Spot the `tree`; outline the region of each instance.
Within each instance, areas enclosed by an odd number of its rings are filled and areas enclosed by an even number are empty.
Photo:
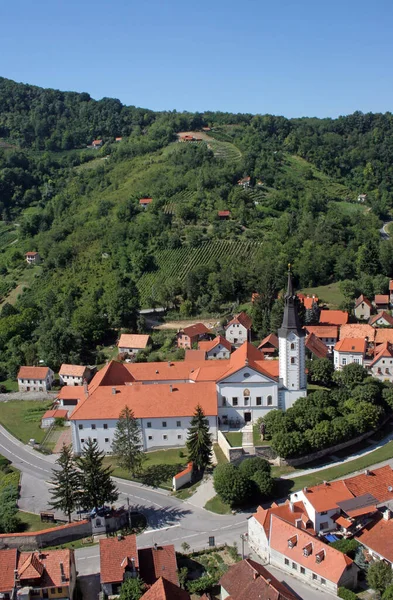
[[[70,523],[71,521],[71,514],[76,508],[78,504],[79,476],[77,469],[76,469],[72,451],[72,446],[63,445],[61,452],[55,463],[61,468],[58,470],[53,469],[53,473],[51,481],[53,487],[50,488],[51,499],[50,506],[66,514]]]
[[[82,456],[76,459],[76,463],[80,470],[79,478],[80,500],[80,504],[86,510],[102,507],[105,503],[112,503],[116,501],[119,495],[117,488],[111,478],[112,471],[110,467],[104,467],[103,462],[105,457],[104,452],[100,451],[97,443],[90,438],[88,438],[83,450]]]
[[[17,485],[9,484],[2,489],[0,493],[0,533],[11,533],[17,531],[20,525],[20,520],[17,515],[18,509],[17,507],[18,491]]]
[[[144,593],[145,589],[145,584],[139,576],[137,577],[130,577],[125,580],[120,589],[119,600],[139,600]]]
[[[255,484],[259,494],[265,498],[271,496],[274,486],[274,481],[268,472],[258,471],[252,476],[252,480]]]
[[[140,427],[137,420],[134,415],[133,411],[126,405],[125,408],[120,412],[112,444],[112,452],[117,458],[119,466],[134,475],[140,472],[142,463],[144,459],[143,446],[141,442],[141,434]]]
[[[215,490],[222,500],[229,505],[240,505],[245,503],[250,498],[252,487],[250,481],[231,463],[218,465],[214,471],[214,475],[213,477]]]
[[[377,561],[370,565],[367,574],[367,582],[370,587],[375,590],[382,594],[385,590],[392,582],[392,570],[389,565],[382,561]]]
[[[292,432],[283,432],[275,434],[272,439],[272,447],[282,459],[290,456],[300,456],[309,450],[309,446],[304,436],[298,431]]]
[[[209,431],[209,422],[204,413],[200,405],[198,405],[191,420],[186,444],[187,446],[189,461],[192,461],[194,466],[199,470],[203,470],[211,463],[212,447],[212,440]]]
[[[385,590],[383,594],[382,595],[382,600],[393,600],[393,585],[389,585]]]
[[[318,358],[310,361],[308,371],[310,377],[312,382],[319,383],[325,386],[329,386],[332,381],[332,377],[334,370],[333,364],[331,360],[325,358],[319,359]]]
[[[351,364],[344,366],[341,371],[335,371],[333,378],[339,385],[350,389],[355,386],[362,382],[367,376],[367,372],[365,368],[361,365],[356,363],[351,363]]]
[[[260,457],[252,457],[246,459],[241,462],[239,469],[242,474],[249,479],[253,478],[253,475],[258,472],[266,473],[270,476],[271,467],[268,461]]]

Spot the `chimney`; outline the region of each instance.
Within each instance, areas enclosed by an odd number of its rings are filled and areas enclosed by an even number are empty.
[[[156,543],[154,543],[154,549],[157,550],[158,550],[158,544]]]
[[[325,480],[324,479],[323,484],[324,486],[328,486],[328,482]]]
[[[364,472],[365,475],[368,476],[370,475],[370,470],[366,469]]]
[[[255,571],[253,571],[253,578],[255,581],[258,577],[258,573]]]
[[[88,385],[86,379],[83,380],[83,385],[84,393],[87,399],[88,395]]]
[[[291,512],[294,512],[294,504],[291,500],[289,503],[289,507]]]
[[[170,387],[170,392],[174,391],[173,390],[173,387],[171,383],[169,387]]]
[[[387,521],[389,521],[391,518],[392,517],[391,512],[389,509],[386,509],[383,513],[383,519]]]
[[[112,387],[112,395],[116,395],[116,387]]]
[[[171,363],[169,360],[168,362],[168,367],[172,366],[171,365]]]
[[[66,582],[66,578],[64,570],[64,567],[62,562],[59,563],[59,564],[61,575],[61,582],[64,583]]]
[[[135,559],[133,556],[131,559],[132,569],[133,573],[134,572],[136,571],[135,566]]]

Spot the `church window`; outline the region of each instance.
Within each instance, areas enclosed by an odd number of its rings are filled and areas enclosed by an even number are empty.
[[[268,396],[267,397],[267,405],[270,406],[273,404],[273,400],[271,395],[270,395]]]
[[[244,397],[244,406],[248,406],[249,404],[249,402],[250,398],[248,397]]]
[[[246,378],[250,377],[250,373],[249,372],[245,372],[244,374],[244,378]]]
[[[296,364],[296,360],[295,357],[291,357],[291,364]]]
[[[293,350],[295,349],[295,344],[293,343],[291,343],[290,349]]]
[[[232,400],[233,407],[234,406],[238,406],[238,399],[237,397],[233,397]]]
[[[222,406],[226,406],[226,397],[222,397]]]
[[[256,400],[256,405],[259,406],[262,404],[262,399],[261,397],[257,397]]]

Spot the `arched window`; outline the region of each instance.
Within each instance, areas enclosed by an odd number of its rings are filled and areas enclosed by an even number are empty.
[[[293,343],[291,343],[290,349],[293,350],[295,349],[295,344]]]
[[[291,357],[291,363],[292,365],[296,364],[296,360],[295,357]]]
[[[267,405],[270,406],[271,406],[273,402],[272,397],[270,394],[268,397],[267,395]]]

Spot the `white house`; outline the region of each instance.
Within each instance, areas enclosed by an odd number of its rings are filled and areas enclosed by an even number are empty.
[[[91,378],[91,371],[88,367],[81,365],[62,364],[59,371],[59,375],[60,383],[64,385],[73,386],[78,386],[83,385],[84,380],[85,381],[89,382]]]
[[[150,341],[150,335],[132,334],[121,334],[120,338],[118,342],[118,349],[120,354],[125,353],[131,354],[135,354],[141,351],[146,349]]]
[[[366,321],[370,318],[373,307],[371,302],[362,294],[356,299],[355,304],[354,313],[357,319]]]
[[[371,372],[372,376],[382,381],[386,381],[393,382],[393,350],[392,346],[389,342],[385,342],[378,347],[374,358],[368,367]]]
[[[200,341],[198,344],[198,349],[204,351],[207,359],[210,360],[217,359],[229,359],[231,352],[231,343],[227,340],[221,336],[217,336],[217,337],[210,341]]]
[[[38,264],[41,262],[41,258],[39,253],[35,251],[30,251],[25,253],[25,258],[27,263],[30,264]]]
[[[341,370],[345,366],[352,363],[363,365],[366,349],[366,338],[346,338],[341,340],[334,346],[334,368],[337,370]]]
[[[241,312],[232,319],[225,327],[225,336],[228,341],[235,346],[239,346],[246,341],[250,341],[250,337],[252,322],[251,318],[244,312]]]
[[[390,314],[385,311],[381,311],[369,318],[369,324],[374,327],[392,327],[393,325],[393,318]]]
[[[48,367],[43,367],[21,366],[17,376],[19,392],[34,391],[46,391],[51,389],[52,384],[54,377],[54,372]]]

